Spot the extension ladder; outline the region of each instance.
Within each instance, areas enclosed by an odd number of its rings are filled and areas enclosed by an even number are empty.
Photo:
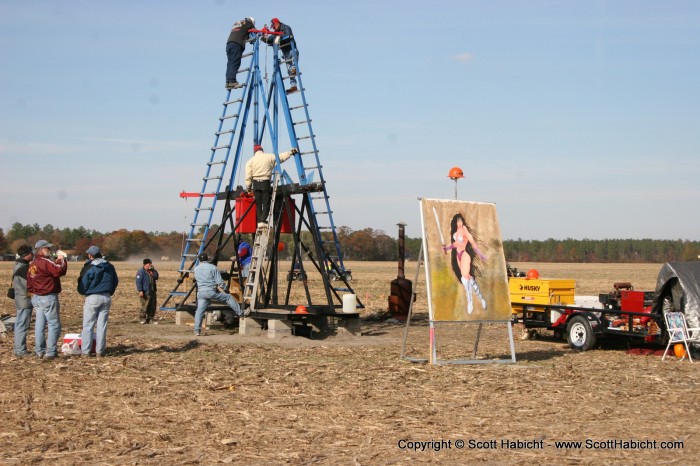
[[[322,258],[326,267],[335,269],[342,276],[345,272],[340,246],[330,204],[328,193],[313,129],[308,105],[302,80],[302,73],[298,63],[298,55],[295,42],[291,41],[292,50],[291,55],[292,64],[296,71],[297,91],[287,94],[283,106],[292,145],[300,151],[295,158],[298,177],[302,186],[317,183],[320,188],[316,193],[309,196],[311,213],[314,217],[319,231],[313,232],[324,247],[326,257]],[[291,76],[282,77],[280,70],[280,64],[287,63],[283,57],[275,60],[275,67],[274,74],[278,80],[278,85],[284,87],[282,82],[289,80]],[[330,232],[330,239],[324,239],[323,232]],[[294,104],[289,104],[290,99],[299,100]],[[274,57],[278,57],[278,51],[276,45]],[[331,251],[324,246],[331,245]],[[315,174],[319,176],[315,181]]]
[[[256,231],[247,278],[243,292],[243,305],[248,306],[251,311],[255,311],[255,306],[256,298],[261,278],[265,276],[265,272],[267,261],[267,250],[269,242],[270,231],[274,229],[273,221],[274,215],[274,201],[276,197],[279,176],[275,173],[273,176],[273,187],[271,199],[272,199],[266,225],[262,227],[258,226]]]
[[[185,278],[192,273],[199,254],[204,250],[211,225],[218,198],[229,163],[233,147],[235,156],[234,167],[238,164],[239,153],[234,146],[235,137],[242,119],[241,115],[248,91],[256,50],[242,55],[242,62],[237,75],[246,75],[245,84],[240,88],[227,90],[222,113],[218,120],[218,127],[214,134],[214,141],[202,180],[203,184],[199,192],[192,222],[189,226],[189,232],[184,244],[178,271],[182,276],[174,290],[170,292],[165,302],[160,306],[160,310],[169,311],[176,310],[192,293],[194,288],[184,291],[178,291]],[[232,188],[226,185],[226,190]],[[246,59],[247,63],[242,63]]]

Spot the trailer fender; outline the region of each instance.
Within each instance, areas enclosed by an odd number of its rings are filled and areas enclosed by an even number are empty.
[[[567,316],[566,325],[576,316],[581,316],[587,320],[589,325],[594,333],[599,334],[603,334],[604,326],[600,318],[599,313],[591,311],[575,311]]]

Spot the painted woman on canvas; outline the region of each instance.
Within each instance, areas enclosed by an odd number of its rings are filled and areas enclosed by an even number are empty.
[[[443,251],[452,250],[451,257],[452,267],[457,277],[464,287],[467,298],[467,310],[470,315],[473,311],[473,301],[472,294],[474,294],[480,299],[483,310],[487,310],[487,304],[482,294],[478,284],[475,278],[481,276],[481,271],[476,261],[477,257],[484,263],[488,258],[479,250],[473,231],[466,223],[462,214],[458,213],[453,218],[451,222],[451,234],[452,242],[450,246],[443,245]]]

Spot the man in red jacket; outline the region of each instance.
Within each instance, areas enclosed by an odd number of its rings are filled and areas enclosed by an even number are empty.
[[[36,312],[35,331],[35,352],[38,358],[49,359],[57,358],[57,343],[61,332],[60,309],[58,295],[61,291],[60,277],[65,275],[67,271],[66,254],[62,251],[57,251],[57,258],[55,262],[50,259],[52,244],[44,240],[39,240],[35,246],[35,259],[30,263],[27,275],[27,291],[32,294],[32,304]],[[43,333],[48,326],[48,342]]]

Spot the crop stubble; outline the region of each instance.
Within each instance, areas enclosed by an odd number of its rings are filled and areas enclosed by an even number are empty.
[[[696,425],[699,377],[697,365],[651,356],[631,356],[618,347],[607,347],[584,353],[573,353],[565,343],[548,338],[516,342],[517,365],[433,366],[404,362],[398,359],[404,326],[385,322],[386,299],[397,268],[394,263],[351,263],[354,290],[365,305],[362,337],[338,337],[310,340],[294,336],[277,340],[243,337],[230,330],[211,328],[209,336],[194,340],[191,327],[174,326],[173,317],[159,312],[159,325],[139,326],[133,279],[138,263],[116,263],[122,282],[114,300],[109,326],[108,357],[101,359],[62,358],[54,362],[13,358],[11,341],[3,341],[0,358],[3,424],[0,428],[0,462],[4,464],[52,463],[161,464],[167,463],[312,464],[378,464],[465,463],[510,464],[555,463],[569,464],[693,462],[699,451]],[[653,289],[660,264],[512,264],[523,270],[536,267],[544,277],[577,279],[577,294],[591,295],[611,290],[614,281],[631,281],[637,289]],[[683,450],[555,449],[554,440],[684,440]],[[79,332],[82,301],[74,285],[80,265],[72,263],[61,294],[64,332]],[[437,328],[440,354],[462,356],[470,352],[475,326],[453,325]],[[420,274],[415,324],[409,331],[408,353],[426,357],[428,344],[424,276]],[[480,355],[504,357],[508,352],[504,327],[489,326],[482,336]],[[412,451],[398,448],[399,439],[415,441],[452,440],[452,447],[440,450]],[[161,263],[160,294],[163,298],[176,281],[175,263]],[[500,440],[544,440],[544,449],[501,449]],[[497,449],[455,449],[454,440],[499,441]],[[10,263],[0,263],[0,283],[8,283]],[[10,300],[3,299],[2,314],[14,313]],[[413,280],[416,262],[407,263],[407,278]]]

